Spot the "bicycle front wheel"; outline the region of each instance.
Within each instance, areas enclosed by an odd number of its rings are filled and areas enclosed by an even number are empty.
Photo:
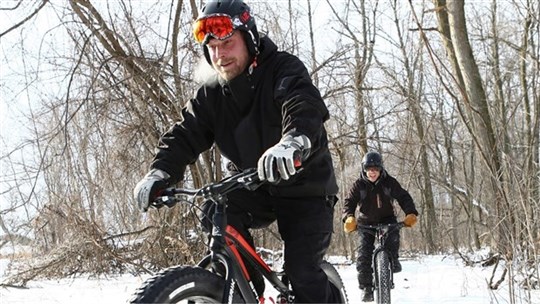
[[[225,282],[224,278],[200,267],[188,266],[175,266],[162,271],[154,276],[146,280],[140,288],[138,288],[128,303],[222,303],[222,298],[224,291]],[[233,298],[233,303],[244,303],[242,297],[235,291]]]
[[[379,304],[391,304],[391,291],[392,285],[390,258],[389,253],[383,250],[377,253],[375,261],[376,265],[376,293],[376,302]]]

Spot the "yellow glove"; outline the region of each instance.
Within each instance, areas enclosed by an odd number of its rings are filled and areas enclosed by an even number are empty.
[[[417,216],[414,214],[407,214],[403,221],[405,226],[408,227],[413,227],[417,222]]]
[[[356,230],[356,221],[355,217],[351,215],[347,217],[344,223],[344,231],[347,233],[349,233]]]

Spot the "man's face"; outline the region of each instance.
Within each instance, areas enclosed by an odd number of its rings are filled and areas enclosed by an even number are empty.
[[[212,39],[206,44],[212,63],[213,67],[223,79],[230,81],[239,75],[247,68],[249,59],[249,53],[245,42],[242,35],[239,31],[235,30],[232,36],[224,40]]]
[[[379,178],[381,171],[380,173],[380,168],[376,167],[370,167],[366,168],[366,175],[369,181],[374,182]]]

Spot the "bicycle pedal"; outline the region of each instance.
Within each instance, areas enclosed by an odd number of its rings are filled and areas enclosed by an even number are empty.
[[[291,300],[287,299],[287,297],[282,295],[280,295],[276,298],[276,302],[273,303],[276,304],[284,304],[293,303],[293,302],[292,298]]]

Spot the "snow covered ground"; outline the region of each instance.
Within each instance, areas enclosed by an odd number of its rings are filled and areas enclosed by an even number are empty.
[[[511,303],[507,285],[503,284],[499,290],[488,290],[487,284],[492,272],[492,268],[470,267],[464,267],[460,260],[447,256],[427,256],[412,260],[402,260],[403,271],[395,276],[395,288],[392,292],[393,303],[409,304],[428,303],[464,303],[468,304],[489,303]],[[0,303],[16,303],[69,304],[73,303],[84,304],[91,304],[125,303],[129,296],[146,277],[136,277],[128,275],[96,279],[90,278],[80,278],[56,280],[42,280],[30,282],[27,289],[9,288],[0,287]],[[356,280],[356,272],[353,265],[338,266],[338,270],[346,286],[350,303],[360,303],[360,294]],[[529,294],[523,290],[518,290],[519,297],[515,303],[540,303],[540,291],[536,290]],[[0,260],[0,274],[4,274],[7,260]],[[267,297],[275,298],[275,293],[267,288]]]

